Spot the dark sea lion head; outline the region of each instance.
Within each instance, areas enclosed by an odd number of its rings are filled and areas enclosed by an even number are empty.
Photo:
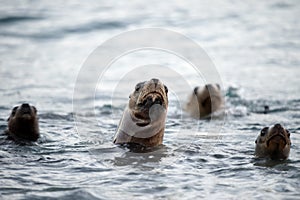
[[[291,144],[290,135],[289,131],[279,124],[277,124],[270,128],[268,127],[263,128],[260,133],[255,142],[256,144],[256,152],[255,152],[258,157],[269,157],[272,159],[284,159],[288,158]]]
[[[163,108],[167,110],[168,104],[168,88],[159,80],[154,78],[148,81],[138,83],[135,87],[135,89],[130,96],[129,105],[129,107],[137,118],[148,119],[150,118],[150,109],[155,105],[161,106]]]
[[[8,119],[8,129],[10,136],[14,138],[15,139],[23,139],[32,141],[36,141],[37,140],[39,136],[38,124],[37,109],[33,106],[31,106],[27,103],[22,104],[22,105],[14,107],[11,112],[10,116]]]

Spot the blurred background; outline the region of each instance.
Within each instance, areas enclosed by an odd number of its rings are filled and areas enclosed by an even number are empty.
[[[166,198],[175,199],[181,197],[189,199],[197,197],[225,199],[242,198],[299,198],[299,178],[300,86],[300,4],[298,0],[252,1],[244,2],[235,0],[217,1],[118,1],[37,1],[33,0],[17,1],[0,1],[0,131],[5,130],[8,116],[12,107],[23,102],[29,102],[38,108],[40,116],[41,142],[35,145],[21,147],[6,141],[1,143],[0,152],[0,197],[4,199],[75,198],[97,199],[129,196],[135,198]],[[81,125],[87,136],[83,139],[78,135],[74,124],[72,102],[74,88],[79,71],[88,57],[99,45],[122,32],[149,27],[165,28],[185,35],[199,44],[211,59],[220,75],[226,100],[226,119],[207,122],[190,119],[181,113],[181,108],[176,99],[176,94],[172,92],[165,137],[165,148],[153,155],[157,160],[147,160],[149,155],[140,156],[128,155],[127,151],[114,147],[111,142],[123,109],[128,101],[128,96],[111,87],[121,78],[112,75],[103,91],[96,98],[96,107],[88,107],[82,115],[88,118]],[[292,136],[292,147],[290,160],[270,168],[253,159],[254,140],[260,129],[275,123],[280,123],[289,128]],[[138,63],[152,64],[154,52],[147,52],[140,55],[130,56],[115,64],[116,69]],[[222,125],[221,141],[202,137],[209,127]],[[184,67],[180,61],[167,56],[157,56],[155,62],[167,66]],[[115,90],[118,104],[111,105],[111,89]],[[196,76],[188,76],[193,86],[198,85]],[[267,115],[261,114],[267,104],[271,111]],[[96,112],[97,121],[88,117]],[[186,138],[177,130],[184,130]],[[92,151],[96,158],[90,158]],[[212,148],[207,152],[207,145]]]

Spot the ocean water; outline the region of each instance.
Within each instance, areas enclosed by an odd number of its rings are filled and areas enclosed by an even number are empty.
[[[38,110],[41,137],[38,142],[26,145],[20,145],[6,139],[6,135],[0,134],[0,199],[195,199],[299,199],[300,173],[300,24],[299,20],[300,6],[299,1],[253,1],[246,3],[234,0],[220,1],[174,1],[170,2],[154,1],[93,1],[85,2],[36,1],[29,0],[21,2],[0,1],[0,133],[6,129],[8,117],[13,106],[26,102],[36,106]],[[156,76],[169,87],[169,105],[163,146],[147,153],[136,153],[114,145],[112,141],[123,111],[128,101],[128,96],[137,82]],[[199,45],[201,54],[205,61],[199,75],[192,66],[174,52],[169,52],[162,49],[137,49],[119,57],[107,67],[102,61],[105,56],[131,46],[137,41],[153,42],[160,38],[167,46],[176,47],[191,59],[198,55],[180,40],[173,42],[171,35],[135,34],[127,40],[122,40],[121,46],[110,46],[105,54],[98,53],[99,47],[125,33],[136,30],[145,30],[149,33],[151,27],[173,34],[180,34]],[[215,79],[205,76],[205,69],[215,69],[225,96],[225,115],[211,120],[196,120],[189,117],[182,109],[187,98],[194,86],[201,85]],[[260,130],[279,122],[290,130],[292,143],[290,157],[285,161],[272,161],[254,158],[255,139]],[[91,64],[95,67],[86,73],[81,70]],[[266,104],[271,109],[267,115],[262,113]]]

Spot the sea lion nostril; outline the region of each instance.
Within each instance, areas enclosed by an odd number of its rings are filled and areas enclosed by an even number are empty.
[[[29,108],[31,106],[27,103],[25,103],[20,106],[23,108]]]
[[[159,80],[155,78],[153,78],[152,81],[154,82],[155,86],[156,87],[157,87]]]
[[[274,127],[277,128],[282,128],[281,124],[275,124]]]
[[[195,87],[193,92],[194,92],[195,95],[197,95],[197,92],[199,87]]]
[[[211,90],[213,87],[213,85],[212,84],[209,84],[205,85],[205,86],[207,90]]]
[[[159,97],[155,99],[154,104],[157,104],[162,105],[162,99]]]
[[[151,80],[155,83],[158,83],[160,81],[158,79],[154,78]]]

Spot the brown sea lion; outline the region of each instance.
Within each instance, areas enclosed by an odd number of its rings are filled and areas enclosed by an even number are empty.
[[[255,154],[258,157],[264,158],[262,157],[270,158],[274,160],[281,159],[287,159],[289,155],[291,143],[289,131],[281,126],[280,124],[277,124],[270,128],[268,127],[263,128],[257,138],[255,142],[256,143]]]
[[[165,125],[168,103],[168,89],[160,80],[156,79],[152,79],[145,82],[138,83],[135,87],[135,89],[129,97],[129,101],[128,105],[124,111],[123,115],[120,121],[117,132],[114,139],[114,144],[135,144],[140,145],[146,147],[153,147],[162,144],[163,140]]]
[[[29,104],[25,103],[20,106],[17,106],[13,108],[9,118],[8,119],[8,130],[5,131],[8,135],[10,139],[17,140],[21,140],[36,141],[39,137],[39,127],[38,123],[37,110],[34,106],[30,106]]]
[[[208,84],[203,87],[195,87],[193,93],[191,94],[185,107],[185,111],[191,115],[193,117],[198,119],[207,117],[214,112],[221,109],[223,106],[224,100],[223,102],[223,97],[221,91],[220,85],[218,84]]]

